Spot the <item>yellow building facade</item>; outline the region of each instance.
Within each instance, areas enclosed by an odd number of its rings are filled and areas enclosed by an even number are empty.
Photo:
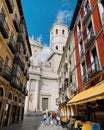
[[[31,55],[30,43],[29,43],[27,30],[22,8],[21,1],[19,0],[13,1],[15,0],[0,0],[0,127],[3,128],[1,127],[7,126],[13,123],[23,120],[24,111],[24,107],[25,97],[28,93],[26,87],[27,82],[29,79],[28,70],[30,65],[29,58]]]

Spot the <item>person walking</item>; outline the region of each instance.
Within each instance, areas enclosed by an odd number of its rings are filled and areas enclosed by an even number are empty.
[[[52,123],[55,128],[56,125],[56,113],[54,111],[52,114]]]
[[[44,112],[43,117],[44,126],[46,126],[47,114],[45,113]]]
[[[48,112],[47,115],[47,124],[50,125],[50,112]]]
[[[56,125],[60,125],[60,117],[57,113],[56,120]]]

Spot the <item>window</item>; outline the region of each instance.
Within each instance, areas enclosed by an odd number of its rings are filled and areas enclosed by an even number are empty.
[[[79,19],[78,28],[78,37],[82,36],[81,35],[81,23]]]
[[[98,4],[99,8],[100,15],[102,23],[103,25],[104,23],[104,0],[101,0],[101,3]]]
[[[8,65],[9,61],[9,59],[6,55],[5,61],[5,65]]]
[[[58,46],[56,46],[56,50],[58,50]]]
[[[63,36],[65,34],[65,30],[63,28],[62,32]]]
[[[58,34],[58,29],[56,29],[56,34]]]
[[[104,0],[101,0],[101,3],[104,8]]]
[[[64,46],[63,48],[63,53],[64,51]]]

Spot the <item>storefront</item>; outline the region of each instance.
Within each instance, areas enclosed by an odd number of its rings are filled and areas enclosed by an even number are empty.
[[[88,121],[100,123],[101,127],[104,127],[103,123],[104,125],[104,82],[102,82],[98,84],[97,85],[83,91],[73,97],[67,104],[69,107],[74,106],[76,106],[77,110],[77,115],[79,115],[83,120],[84,121]]]

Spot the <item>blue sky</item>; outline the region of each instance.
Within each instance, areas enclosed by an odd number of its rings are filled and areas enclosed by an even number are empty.
[[[25,17],[26,23],[27,24],[27,28],[29,36],[35,35],[34,36],[34,38],[37,39],[40,37],[42,37],[42,45],[49,46],[49,31],[54,22],[56,21],[57,17],[59,17],[61,18],[63,23],[67,24],[69,27],[71,21],[76,4],[77,0],[29,0],[28,2],[25,0],[21,0]]]

